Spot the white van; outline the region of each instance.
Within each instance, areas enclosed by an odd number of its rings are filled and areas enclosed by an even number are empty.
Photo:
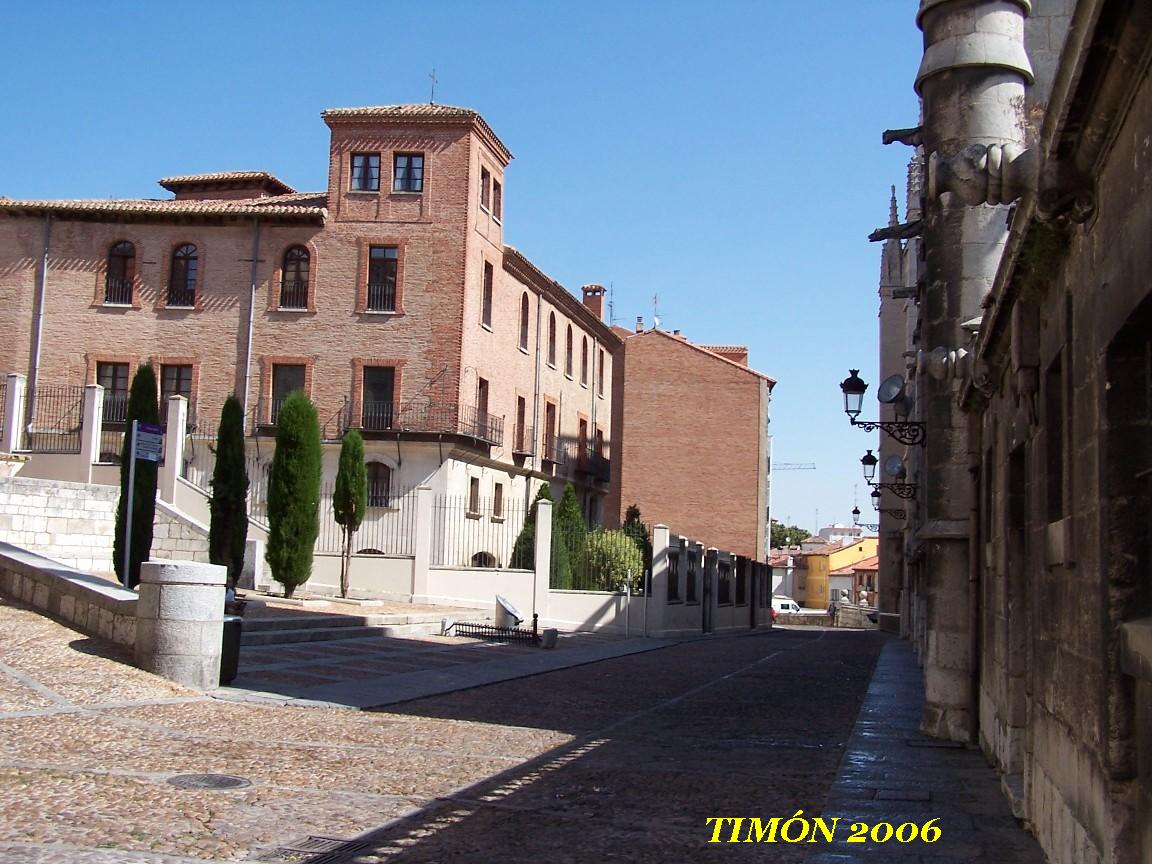
[[[772,610],[778,614],[799,614],[802,610],[798,603],[792,598],[785,595],[773,595],[772,602]]]

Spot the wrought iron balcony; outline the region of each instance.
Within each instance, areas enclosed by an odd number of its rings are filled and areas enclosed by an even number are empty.
[[[395,284],[391,282],[382,283],[369,283],[367,287],[367,302],[366,307],[368,311],[385,312],[395,312],[395,299],[396,295]]]
[[[515,427],[513,433],[512,451],[514,455],[527,456],[535,455],[535,440],[534,429],[530,426],[522,424]]]
[[[283,310],[308,310],[308,294],[309,284],[307,280],[283,280],[281,287],[279,308]]]
[[[131,305],[133,296],[133,284],[131,279],[120,279],[108,277],[106,281],[105,303],[115,305]]]

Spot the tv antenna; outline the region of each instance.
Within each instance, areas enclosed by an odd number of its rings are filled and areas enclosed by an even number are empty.
[[[435,87],[437,82],[436,71],[434,67],[428,77],[431,79],[431,91],[429,104],[435,104]]]

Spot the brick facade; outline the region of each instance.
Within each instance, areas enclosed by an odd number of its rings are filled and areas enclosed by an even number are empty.
[[[768,471],[767,430],[771,379],[734,361],[657,329],[627,336],[612,386],[615,409],[612,433],[620,458],[613,461],[613,483],[608,505],[613,517],[622,521],[628,505],[637,504],[645,522],[661,523],[707,544],[758,560],[766,560]]]
[[[327,190],[298,194],[269,175],[251,172],[167,178],[161,183],[177,196],[169,201],[48,202],[0,200],[0,289],[7,300],[0,312],[0,371],[27,373],[31,384],[78,384],[93,380],[95,364],[112,356],[133,366],[150,358],[178,358],[192,367],[200,430],[213,431],[225,397],[233,391],[245,397],[249,432],[269,420],[273,364],[290,363],[306,366],[306,389],[316,405],[326,439],[336,440],[350,418],[358,424],[365,366],[395,365],[393,403],[426,406],[420,416],[476,416],[479,382],[487,381],[487,416],[505,420],[503,443],[472,442],[499,470],[520,478],[523,495],[541,479],[581,481],[590,508],[605,490],[585,478],[544,465],[536,445],[526,459],[511,454],[518,396],[526,399],[526,426],[540,430],[545,393],[555,398],[559,408],[558,434],[576,437],[578,412],[607,428],[611,393],[598,397],[593,386],[557,378],[537,350],[538,316],[557,311],[562,324],[610,358],[620,342],[594,313],[503,241],[504,171],[512,156],[477,113],[443,106],[392,106],[376,109],[335,109],[322,115],[331,131]],[[284,308],[282,293],[286,252],[295,246],[307,251],[307,297]],[[181,285],[171,286],[173,251],[187,244],[196,246],[194,303],[175,305]],[[135,254],[127,284],[114,297],[108,284],[110,249],[122,240],[132,243]],[[423,156],[420,188],[393,191],[397,153]],[[378,189],[353,189],[353,153],[379,157]],[[480,323],[485,264],[493,271],[492,321]],[[394,284],[385,275],[370,297],[369,276],[394,264]],[[383,246],[394,259],[372,271],[372,248]],[[528,295],[528,345],[521,348],[521,303]]]

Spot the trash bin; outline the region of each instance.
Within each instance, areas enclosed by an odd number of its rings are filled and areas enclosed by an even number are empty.
[[[223,629],[220,674],[220,685],[230,684],[238,674],[238,667],[243,618],[237,615],[224,615],[223,620]]]

